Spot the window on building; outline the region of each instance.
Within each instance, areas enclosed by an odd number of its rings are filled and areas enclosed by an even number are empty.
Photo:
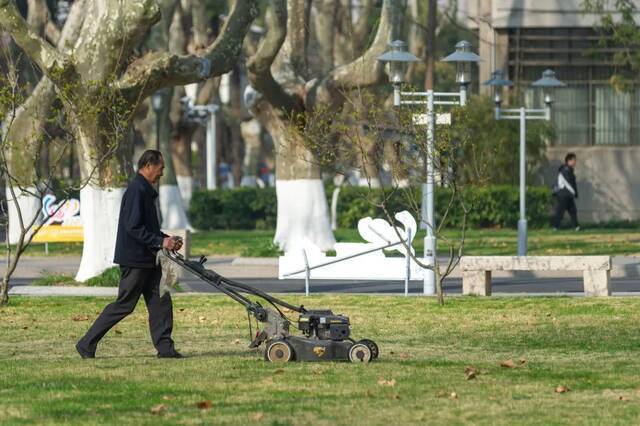
[[[552,119],[556,128],[555,144],[568,146],[585,145],[627,145],[640,143],[640,88],[625,92],[617,92],[608,81],[615,71],[611,57],[617,49],[601,46],[601,36],[589,28],[562,28],[534,29],[509,29],[509,76],[521,88],[525,104],[530,107],[542,107],[542,94],[531,88],[530,83],[539,78],[544,69],[551,68],[555,70],[558,78],[567,83],[568,87],[555,89]]]

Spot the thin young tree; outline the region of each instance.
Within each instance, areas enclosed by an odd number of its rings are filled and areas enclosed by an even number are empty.
[[[431,156],[434,165],[435,175],[444,177],[439,186],[437,221],[432,233],[439,239],[439,249],[447,253],[447,260],[443,265],[438,262],[432,266],[403,243],[414,262],[424,269],[434,270],[436,278],[436,289],[439,302],[444,303],[443,282],[457,266],[464,251],[468,217],[473,208],[474,192],[470,186],[483,184],[487,163],[483,161],[472,163],[469,158],[473,150],[472,137],[465,108],[456,108],[452,113],[453,125],[438,128],[436,142],[431,152],[426,141],[426,127],[414,123],[413,116],[417,112],[410,108],[390,109],[384,107],[379,95],[366,91],[351,92],[349,101],[365,107],[352,110],[350,118],[329,109],[316,111],[309,119],[315,125],[305,127],[304,139],[307,148],[316,153],[317,166],[324,170],[343,175],[354,168],[358,169],[367,182],[372,182],[372,177],[360,158],[364,157],[366,162],[382,163],[387,162],[392,175],[386,185],[378,187],[369,184],[363,195],[364,200],[390,223],[396,223],[395,214],[405,209],[424,226],[431,225],[421,221],[422,195],[420,188],[425,180],[425,160]],[[378,143],[375,150],[370,149],[370,140],[385,141],[393,144],[398,154],[389,159],[383,143]],[[338,132],[342,137],[342,143],[331,147],[324,143],[327,132]],[[359,123],[366,129],[365,134],[352,123]],[[398,239],[405,240],[400,231],[395,227]]]

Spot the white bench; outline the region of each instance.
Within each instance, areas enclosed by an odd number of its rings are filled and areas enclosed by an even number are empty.
[[[468,295],[491,296],[491,280],[493,271],[583,271],[585,296],[611,296],[610,276],[612,265],[610,256],[525,256],[521,257],[515,256],[466,256],[461,259],[460,266],[463,278],[463,294]]]

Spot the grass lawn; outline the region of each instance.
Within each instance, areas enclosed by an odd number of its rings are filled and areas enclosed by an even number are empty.
[[[640,228],[615,228],[611,229],[591,228],[578,232],[568,230],[554,231],[550,229],[529,230],[529,255],[591,255],[632,255],[640,253]],[[265,257],[277,256],[279,252],[272,242],[274,231],[270,230],[218,230],[214,231],[202,231],[192,234],[192,245],[191,254],[196,255],[225,255],[232,256]],[[509,229],[474,229],[467,232],[466,248],[465,252],[470,255],[514,255],[517,251],[517,231]],[[82,255],[82,243],[71,243],[65,244],[58,243],[49,245],[50,255]],[[335,233],[337,241],[348,242],[362,242],[357,230],[339,229]],[[42,243],[29,248],[26,254],[34,256],[44,256],[44,248]],[[423,245],[423,230],[414,242],[414,246],[421,254]],[[445,236],[457,242],[459,230],[446,230]],[[447,247],[442,238],[439,242],[440,253],[446,253]]]
[[[246,315],[241,307],[221,296],[187,296],[174,298],[175,324],[174,335],[178,349],[190,357],[182,360],[158,360],[149,341],[144,305],[104,338],[95,360],[80,360],[72,345],[109,300],[96,298],[12,298],[10,306],[0,309],[0,424],[243,424],[295,425],[414,424],[638,424],[640,420],[639,298],[452,298],[441,308],[430,298],[340,296],[287,297],[290,301],[314,307],[329,307],[352,318],[354,336],[374,338],[382,348],[379,361],[366,365],[343,363],[294,363],[279,366],[265,362],[259,354],[247,348]],[[466,380],[466,367],[473,367],[478,373],[475,379]],[[570,391],[556,393],[559,386]]]

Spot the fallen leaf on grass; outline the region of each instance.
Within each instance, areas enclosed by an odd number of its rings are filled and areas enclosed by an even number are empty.
[[[273,378],[271,377],[265,377],[267,378],[263,379],[263,383],[268,385],[269,384],[273,384],[274,382]]]
[[[282,374],[286,371],[282,368],[279,368],[275,370],[274,373],[275,374]]]
[[[199,318],[198,318],[200,322],[204,322],[206,319],[206,317],[204,316],[199,316]]]
[[[479,372],[476,368],[472,366],[467,366],[464,371],[466,380],[471,380],[476,378],[479,373]]]
[[[625,402],[630,400],[629,397],[625,396],[620,396],[619,395],[618,400],[622,401],[626,401]]]
[[[24,330],[26,330],[30,327],[26,326],[23,326],[22,329]]]
[[[122,335],[122,331],[121,331],[117,329],[113,331],[115,332],[115,333],[120,335],[121,333]]]
[[[73,317],[73,321],[85,321],[89,320],[89,316],[87,315],[76,315]]]
[[[522,356],[519,360],[519,364],[522,365],[523,365],[528,361],[523,357]]]
[[[185,308],[179,308],[178,311],[180,312],[184,312],[185,310]]]
[[[450,398],[453,399],[458,399],[459,396],[458,395],[456,392],[452,392],[450,395]]]
[[[389,398],[392,399],[396,400],[400,400],[400,395],[397,393],[393,393],[389,395]]]
[[[161,398],[164,400],[171,400],[175,399],[175,397],[170,395],[165,395]]]
[[[380,378],[378,381],[378,385],[383,386],[394,387],[396,383],[396,381],[395,379],[387,380],[383,378]]]
[[[555,393],[565,393],[570,391],[571,390],[568,386],[562,385],[558,385],[555,389]]]
[[[204,400],[196,403],[196,407],[201,410],[209,410],[212,406],[212,402],[209,400]]]
[[[240,339],[235,339],[233,343],[236,344],[236,345],[241,343]]]
[[[150,409],[151,414],[156,415],[162,414],[166,409],[166,406],[163,404],[159,404],[154,406]]]
[[[409,354],[405,352],[401,352],[399,355],[400,359],[401,359],[405,360],[410,358],[410,355]]]
[[[260,421],[264,416],[264,415],[262,412],[258,412],[252,416],[252,420],[256,421]]]
[[[516,366],[515,362],[511,359],[509,359],[502,361],[500,364],[501,367],[508,368],[515,368]]]

